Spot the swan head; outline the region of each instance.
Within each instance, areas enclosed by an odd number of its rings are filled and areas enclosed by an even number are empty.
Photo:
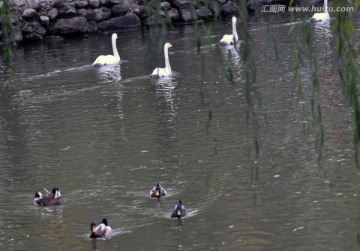
[[[168,42],[163,46],[168,49],[168,48],[172,48],[173,46]]]
[[[113,33],[112,35],[112,39],[117,39],[118,37],[116,33]]]
[[[234,15],[232,18],[232,24],[235,25],[236,25],[237,19]]]

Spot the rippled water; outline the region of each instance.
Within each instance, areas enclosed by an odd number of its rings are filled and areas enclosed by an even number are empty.
[[[318,61],[318,76],[323,85],[322,91],[323,125],[326,133],[322,169],[316,163],[315,141],[317,126],[311,127],[311,104],[304,99],[299,99],[294,74],[294,56],[301,33],[301,20],[290,21],[290,17],[269,16],[265,18],[251,20],[248,28],[253,37],[257,59],[257,93],[252,93],[256,101],[260,96],[262,106],[254,106],[260,125],[257,131],[252,119],[246,120],[249,109],[246,100],[244,81],[245,66],[241,55],[231,47],[217,47],[217,43],[225,32],[229,33],[231,28],[228,21],[214,26],[211,42],[207,43],[208,23],[201,27],[201,36],[204,42],[199,55],[197,53],[193,26],[175,27],[166,37],[173,45],[169,52],[171,65],[176,74],[170,79],[151,79],[149,75],[155,67],[163,66],[163,59],[157,52],[161,50],[149,31],[118,32],[117,45],[122,61],[121,66],[94,68],[91,64],[99,54],[111,53],[110,35],[88,36],[60,41],[46,42],[18,47],[14,63],[15,81],[20,89],[20,98],[2,92],[0,114],[0,188],[0,249],[9,250],[255,250],[355,250],[359,211],[359,178],[354,162],[351,110],[344,99],[340,82],[334,69],[336,44],[328,26],[311,25],[314,52]],[[35,190],[51,189],[54,185],[60,187],[65,201],[64,206],[44,208],[35,207],[32,202]],[[105,216],[114,230],[111,240],[89,240],[89,223],[95,219],[98,223]],[[180,197],[188,209],[190,214],[180,222],[170,218],[171,209]],[[148,192],[158,180],[170,193],[159,202],[148,197]],[[304,95],[311,95],[311,71],[305,65],[301,70]],[[235,86],[223,80],[218,63],[232,70]],[[277,60],[268,30],[275,35],[279,52]],[[255,133],[259,133],[260,151],[257,158],[254,145]],[[294,35],[288,36],[290,24],[296,25]],[[212,113],[212,121],[208,128],[209,109]],[[202,79],[201,59],[204,63],[204,75]],[[258,169],[259,181],[253,180]],[[357,45],[360,40],[356,34]]]

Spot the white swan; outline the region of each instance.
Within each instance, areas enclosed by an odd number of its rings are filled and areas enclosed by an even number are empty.
[[[119,54],[117,50],[116,43],[116,39],[118,38],[116,33],[113,33],[112,36],[112,43],[113,55],[102,55],[98,56],[96,60],[94,61],[93,66],[99,66],[113,64],[117,64],[120,62],[120,58]]]
[[[165,43],[164,48],[165,64],[165,68],[155,68],[151,75],[151,76],[162,77],[168,77],[172,76],[172,72],[169,60],[168,53],[168,49],[172,47],[173,47],[169,42]]]
[[[328,5],[327,7],[328,1],[326,0],[324,0],[324,12],[319,13],[315,13],[312,17],[311,19],[313,19],[315,21],[326,21],[330,20],[330,18],[328,10]]]
[[[223,36],[223,37],[220,41],[221,44],[225,44],[228,45],[232,44],[237,43],[239,39],[238,36],[236,29],[236,24],[237,20],[235,16],[233,17],[232,18],[232,34],[230,35],[227,34]]]

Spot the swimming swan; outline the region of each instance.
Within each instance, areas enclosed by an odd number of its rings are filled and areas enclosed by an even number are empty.
[[[328,1],[326,0],[324,0],[324,12],[320,13],[316,13],[312,16],[311,20],[312,19],[315,21],[325,21],[330,20],[329,12],[328,11],[328,7],[327,5]]]
[[[113,55],[104,55],[98,56],[96,60],[94,61],[93,66],[99,66],[113,64],[118,64],[120,61],[120,57],[117,50],[116,43],[116,39],[118,38],[116,33],[113,33],[111,38],[112,42]]]
[[[167,42],[164,46],[165,65],[165,68],[157,68],[152,72],[151,76],[160,77],[168,77],[172,76],[172,72],[169,60],[168,53],[168,49],[174,46]]]
[[[236,17],[232,17],[232,34],[230,35],[227,34],[223,36],[223,37],[220,41],[221,44],[230,45],[238,42],[239,39],[238,36],[236,29],[236,24],[237,20]]]

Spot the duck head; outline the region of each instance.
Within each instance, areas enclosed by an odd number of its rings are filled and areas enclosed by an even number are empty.
[[[102,220],[101,224],[102,223],[106,226],[108,226],[108,223],[106,218],[102,219]]]
[[[57,199],[61,197],[61,193],[59,189],[59,188],[54,187],[52,190],[51,198],[53,198]]]

